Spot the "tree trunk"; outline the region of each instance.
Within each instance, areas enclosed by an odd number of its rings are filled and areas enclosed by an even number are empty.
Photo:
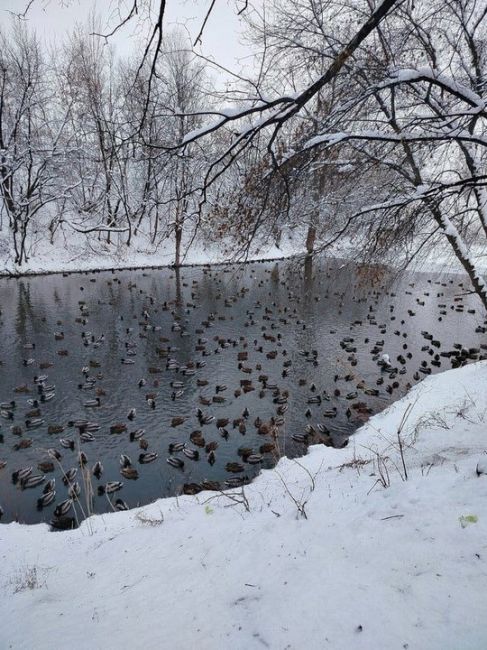
[[[311,257],[314,252],[314,248],[316,237],[316,229],[314,225],[309,225],[306,240],[306,249],[307,253],[306,257]]]

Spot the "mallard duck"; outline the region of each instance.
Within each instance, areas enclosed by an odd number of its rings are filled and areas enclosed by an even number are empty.
[[[196,461],[199,460],[199,454],[198,450],[192,449],[185,446],[182,451],[184,455],[188,458]]]
[[[221,490],[221,484],[217,481],[206,480],[202,481],[201,486],[204,490],[217,491]]]
[[[129,438],[131,442],[138,440],[140,440],[143,436],[145,432],[145,429],[138,429],[129,433]]]
[[[21,439],[19,443],[18,443],[13,446],[13,449],[17,451],[22,449],[26,449],[32,446],[33,442],[34,441],[30,438],[25,438]]]
[[[20,485],[22,489],[33,488],[39,485],[46,480],[44,475],[37,475],[35,476],[29,476],[20,480]]]
[[[33,468],[34,467],[30,466],[18,470],[12,473],[12,480],[13,484],[17,484],[20,481],[28,477],[32,474]]]
[[[120,457],[119,461],[120,465],[122,468],[129,467],[132,465],[132,462],[129,456],[125,454],[121,454]]]
[[[185,443],[181,442],[176,442],[174,443],[170,443],[169,446],[168,450],[170,454],[181,451],[185,448]]]
[[[94,465],[92,471],[93,475],[98,479],[99,479],[104,469],[102,464],[101,461],[97,461]]]
[[[55,490],[51,490],[47,492],[44,492],[42,496],[37,500],[37,510],[41,510],[49,505],[54,501],[56,494]]]
[[[54,478],[52,478],[46,483],[43,489],[43,494],[47,494],[46,493],[54,490],[55,489],[56,479]]]
[[[53,472],[54,470],[54,463],[51,461],[43,461],[38,463],[38,468],[41,472],[46,473]]]
[[[74,517],[59,516],[55,516],[50,522],[51,527],[56,530],[70,530],[74,529],[78,526]]]
[[[63,501],[57,505],[54,511],[54,516],[58,518],[62,517],[67,514],[71,508],[73,504],[73,502],[71,498],[70,498]]]
[[[69,487],[68,491],[68,495],[71,499],[76,500],[81,492],[81,488],[78,482],[73,482]]]
[[[169,456],[166,460],[167,460],[167,463],[174,467],[179,469],[183,469],[184,467],[184,461],[181,459],[173,456]]]
[[[101,403],[100,397],[96,397],[96,398],[84,401],[84,407],[87,408],[93,408],[98,407],[102,404]]]
[[[98,486],[98,495],[101,496],[104,494],[111,494],[122,489],[124,483],[120,481],[110,481],[104,485]]]
[[[263,455],[261,454],[253,453],[255,454],[251,454],[246,458],[246,462],[250,464],[258,464],[262,462],[263,460]]]
[[[131,422],[132,421],[135,419],[136,415],[136,410],[135,408],[131,408],[127,415],[127,420],[128,418]]]
[[[158,454],[155,452],[146,452],[148,453],[143,453],[139,454],[139,458],[138,459],[139,463],[144,464],[150,463],[154,461],[158,458]]]
[[[200,447],[204,447],[206,443],[201,431],[199,430],[194,430],[190,435],[190,440],[196,445]]]
[[[137,469],[130,466],[124,466],[126,467],[121,467],[120,472],[123,477],[130,480],[137,480],[139,476]]]
[[[78,471],[77,468],[73,467],[73,468],[68,469],[64,474],[62,479],[65,486],[71,483],[72,483],[76,476]]]
[[[180,425],[184,423],[187,418],[188,417],[179,416],[175,416],[177,417],[173,417],[171,421],[171,427],[175,427]]]
[[[203,490],[202,486],[196,483],[184,483],[183,486],[182,490],[183,494],[190,495],[195,495],[202,491]]]
[[[247,476],[242,476],[244,477],[232,477],[225,479],[225,485],[228,487],[233,488],[240,487],[246,483],[248,482],[248,480]]]
[[[244,471],[244,467],[241,463],[235,462],[228,462],[225,467],[226,471],[234,473],[239,473]]]
[[[48,428],[48,434],[52,435],[53,434],[58,434],[63,432],[64,430],[64,426],[60,425],[49,425]]]
[[[121,511],[125,511],[129,510],[129,507],[126,502],[125,503],[122,499],[118,498],[115,502],[115,506],[116,510]]]
[[[126,431],[127,431],[127,425],[118,423],[110,426],[110,433],[113,434],[120,434]]]

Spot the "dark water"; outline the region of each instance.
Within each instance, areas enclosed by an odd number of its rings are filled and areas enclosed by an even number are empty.
[[[13,420],[1,418],[0,460],[7,464],[0,472],[0,503],[4,511],[3,522],[17,520],[30,523],[51,520],[55,506],[68,497],[59,465],[45,479],[56,478],[56,500],[40,512],[35,507],[44,485],[26,490],[12,483],[12,472],[31,465],[36,476],[38,462],[48,460],[47,448],[60,451],[63,470],[78,466],[78,451],[62,448],[59,438],[80,439],[76,428],[67,426],[69,420],[86,419],[101,424],[92,442],[80,443],[91,467],[100,459],[105,467],[100,481],[93,477],[94,490],[108,481],[123,480],[123,488],[110,497],[123,499],[130,507],[181,492],[184,483],[217,480],[224,488],[226,479],[237,476],[251,478],[263,467],[272,467],[279,453],[294,456],[305,453],[306,445],[291,438],[292,434],[304,433],[307,424],[325,424],[335,445],[339,447],[367,417],[365,407],[374,414],[405,393],[417,380],[422,363],[434,373],[451,368],[451,357],[433,356],[453,350],[453,345],[480,348],[487,338],[481,331],[484,317],[480,305],[462,283],[462,278],[409,273],[396,277],[377,269],[326,259],[312,266],[290,262],[251,264],[241,267],[183,269],[179,275],[170,270],[61,275],[0,281],[0,402],[16,401]],[[274,442],[270,436],[257,433],[255,418],[267,421],[277,413],[275,398],[284,394],[289,393],[283,424],[279,426],[275,452],[265,452],[263,462],[254,466],[244,462],[244,471],[233,475],[226,470],[227,462],[243,462],[237,451],[242,445],[258,452],[262,444]],[[55,399],[40,405],[43,426],[26,431],[27,400],[39,398],[34,376],[48,374],[47,384],[55,384]],[[182,441],[200,453],[198,462],[174,453],[184,461],[184,471],[166,464],[169,444]],[[129,432],[143,427],[148,452],[158,452],[157,461],[139,465],[140,443],[129,439]],[[204,447],[198,449],[188,438],[194,430],[201,430],[206,443],[217,440],[216,463],[209,465]],[[389,353],[392,367],[405,368],[404,374],[383,372],[374,358],[374,345],[383,341],[380,352]],[[119,457],[127,453],[140,476],[136,481],[121,477]],[[170,357],[181,366],[207,362],[191,376],[165,366]],[[225,402],[200,405],[200,395],[211,400],[220,384],[226,385]],[[94,495],[94,511],[100,513],[112,509],[107,496]],[[85,365],[96,382],[92,390],[79,390]],[[184,394],[173,401],[170,381],[183,381]],[[215,419],[229,418],[227,439],[221,437]],[[247,410],[245,435],[231,425]],[[256,390],[235,396],[244,379],[250,380]],[[216,417],[210,424],[199,424],[196,409]],[[85,408],[84,401],[95,398],[97,388],[101,394],[99,408]],[[119,435],[109,433],[115,423],[127,424],[127,431]],[[248,352],[248,359],[242,362],[249,374],[238,368],[238,352]],[[48,434],[48,425],[65,426],[62,434]],[[170,426],[174,416],[188,417],[181,426]],[[24,439],[32,439],[30,448],[13,449]],[[26,383],[30,393],[15,393],[13,389]],[[153,392],[156,408],[150,408],[145,397]],[[321,395],[322,404],[308,404],[309,397]],[[324,412],[335,407],[337,417],[323,417]],[[126,419],[131,408],[137,409],[134,421]],[[134,365],[122,365],[122,357],[133,359]],[[22,436],[12,433],[12,426],[22,427]],[[436,346],[421,333],[425,331],[433,335]],[[55,332],[64,332],[64,340],[55,340]],[[379,389],[379,396],[365,394],[370,389]],[[197,386],[197,379],[209,381],[206,386]],[[26,367],[22,361],[33,358],[34,362]],[[267,374],[267,384],[270,388],[258,378]],[[137,385],[143,377],[147,383],[142,388]],[[40,363],[53,365],[41,371]],[[362,409],[352,408],[362,401]]]

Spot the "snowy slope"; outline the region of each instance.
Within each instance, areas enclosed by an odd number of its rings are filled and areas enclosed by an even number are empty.
[[[220,495],[209,493],[162,500],[138,510],[91,518],[76,531],[51,534],[44,524],[30,527],[13,524],[0,526],[0,648],[71,649],[153,648],[173,650],[334,649],[480,650],[487,647],[487,474],[477,475],[476,468],[487,471],[487,366],[483,362],[428,378],[401,400],[370,420],[342,451],[315,445],[306,457],[293,461],[283,458],[275,469],[263,472],[242,494],[239,490]],[[406,482],[399,449],[398,432],[402,422],[401,440],[405,446]],[[376,455],[385,481],[390,487],[382,487]]]

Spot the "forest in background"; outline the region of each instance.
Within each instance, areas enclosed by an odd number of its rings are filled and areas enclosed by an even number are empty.
[[[252,78],[225,70],[230,80],[224,90],[214,87],[211,71],[226,64],[208,61],[198,54],[183,30],[167,31],[163,24],[164,2],[152,23],[146,48],[128,58],[118,57],[107,34],[101,36],[95,17],[76,27],[57,49],[47,48],[23,16],[13,16],[0,33],[0,254],[21,270],[42,241],[56,249],[74,237],[100,253],[135,248],[154,251],[170,243],[177,267],[195,242],[231,242],[231,257],[244,260],[254,242],[278,244],[285,233],[295,233],[311,255],[348,237],[360,258],[375,261],[413,260],[446,244],[464,268],[485,307],[487,291],[477,265],[487,240],[486,152],[486,1],[482,0],[385,1],[363,0],[270,0],[260,5],[239,8],[250,50],[256,53]],[[138,19],[131,11],[125,21]]]

